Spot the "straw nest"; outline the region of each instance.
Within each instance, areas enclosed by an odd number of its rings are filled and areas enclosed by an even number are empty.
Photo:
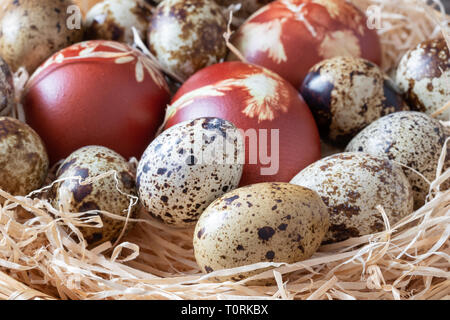
[[[75,215],[56,211],[45,199],[47,187],[26,197],[15,197],[1,190],[0,196],[7,200],[0,207],[0,299],[378,299],[450,299],[450,191],[440,191],[440,185],[450,177],[450,170],[442,171],[446,151],[444,147],[435,180],[431,183],[429,201],[421,208],[395,225],[390,225],[380,202],[379,211],[385,218],[385,231],[379,233],[324,246],[310,259],[294,264],[264,263],[228,270],[217,271],[208,275],[202,274],[195,261],[192,246],[193,230],[176,230],[157,223],[142,211],[136,228],[116,245],[106,243],[90,251],[67,235],[65,225],[75,228],[85,223]],[[446,16],[416,0],[354,0],[364,10],[375,4],[381,6],[383,28],[379,30],[384,49],[386,70],[395,64],[402,53],[419,42],[443,32],[448,40]],[[213,277],[260,269],[271,267],[268,271],[238,282],[213,282]],[[443,12],[442,4],[436,0],[434,7]],[[450,122],[443,123],[450,133]],[[265,278],[265,286],[257,281]],[[12,112],[20,118],[21,112]],[[51,175],[47,182],[52,184]],[[446,142],[450,146],[450,137]]]

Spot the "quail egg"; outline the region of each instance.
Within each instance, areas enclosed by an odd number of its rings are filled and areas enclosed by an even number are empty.
[[[107,241],[115,242],[125,226],[125,221],[107,216],[101,213],[95,213],[96,210],[104,211],[123,217],[128,216],[128,210],[133,201],[133,197],[137,198],[137,193],[135,187],[135,177],[130,167],[125,159],[115,152],[107,148],[99,146],[87,146],[74,152],[62,163],[57,172],[57,179],[64,180],[56,184],[54,194],[54,206],[64,212],[79,213],[90,211],[87,215],[99,214],[103,224],[103,228],[89,227],[79,227],[88,244],[92,247]],[[130,218],[135,218],[137,214],[137,206],[132,206],[130,213]],[[131,227],[133,223],[128,223],[127,230]],[[101,177],[104,173],[106,176]]]
[[[316,192],[306,188],[286,183],[260,183],[237,189],[226,194],[212,203],[201,216],[196,226],[194,236],[194,249],[196,261],[203,271],[209,273],[214,271],[248,265],[260,262],[277,262],[294,263],[311,257],[318,249],[329,227],[329,215],[327,207]],[[238,280],[251,274],[237,275],[233,280]]]
[[[70,0],[61,0],[57,1],[51,0],[6,0],[8,3],[5,8],[0,14],[0,54],[10,66],[13,71],[16,71],[19,67],[24,66],[30,74],[43,62],[51,55],[57,51],[82,40],[83,35],[81,19],[81,15],[73,14],[68,16],[68,10],[70,6],[75,4]]]
[[[13,76],[11,71],[9,67],[5,61],[0,57],[0,115],[11,110],[15,104],[15,93],[14,89]]]
[[[438,120],[432,118],[421,112],[407,111],[385,116],[376,121],[359,133],[347,146],[346,151],[370,153],[375,156],[394,160],[412,169],[416,170],[431,182],[435,179],[436,171],[440,155],[444,146],[446,136],[443,127]],[[424,204],[430,186],[425,180],[413,171],[407,168],[403,169],[408,178],[413,189],[416,209],[420,207]],[[450,167],[450,162],[448,159],[446,167]]]
[[[438,38],[420,43],[417,47],[408,51],[402,58],[397,69],[396,80],[398,86],[403,93],[408,103],[417,110],[424,112],[430,115],[442,108],[450,99],[450,52],[446,41],[442,38]],[[446,121],[450,120],[450,109],[446,109],[444,112],[437,114],[437,118]]]
[[[151,215],[167,224],[179,227],[186,227],[195,225],[201,213],[211,202],[225,193],[232,190],[238,186],[242,175],[243,167],[243,138],[239,131],[230,122],[217,118],[202,118],[180,123],[166,130],[153,141],[144,153],[138,167],[137,176],[137,183],[140,200]]]
[[[86,33],[86,38],[91,40],[98,39],[112,40],[131,44],[134,43],[134,39],[132,27],[135,27],[140,37],[145,41],[148,25],[151,15],[151,7],[144,0],[105,0],[98,3],[90,9],[86,16],[86,21],[85,25]]]
[[[329,209],[330,219],[330,228],[324,239],[324,243],[329,243],[342,241],[352,237],[357,237],[382,231],[385,227],[381,213],[375,207],[382,205],[392,225],[413,211],[413,196],[411,187],[401,168],[389,161],[362,153],[340,153],[320,160],[306,168],[293,178],[290,182],[317,191]]]
[[[41,139],[34,130],[27,125],[13,118],[7,117],[0,117],[0,188],[5,191],[13,195],[23,196],[41,187],[47,176],[49,162],[45,147]]]
[[[165,0],[158,5],[150,23],[148,38],[149,49],[156,57],[161,65],[181,79],[185,80],[197,71],[205,67],[219,62],[225,58],[227,50],[223,35],[227,27],[227,22],[220,7],[214,1],[208,0]]]
[[[380,117],[393,112],[409,109],[395,87],[392,80],[373,63],[361,58],[338,56],[321,62],[315,65],[306,76],[301,88],[301,93],[313,113],[318,125],[322,138],[338,146],[344,146],[362,129]]]

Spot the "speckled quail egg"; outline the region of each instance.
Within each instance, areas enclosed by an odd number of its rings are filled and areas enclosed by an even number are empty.
[[[286,183],[261,183],[240,188],[226,194],[212,203],[201,216],[196,226],[194,236],[194,249],[196,261],[203,271],[209,273],[214,271],[248,265],[260,262],[277,262],[294,263],[311,257],[318,249],[329,227],[329,216],[328,209],[317,193],[309,189]],[[239,275],[235,280],[252,274]]]
[[[385,116],[373,123],[358,134],[347,146],[346,151],[361,152],[368,153],[378,157],[387,158],[398,162],[420,172],[427,179],[431,182],[435,179],[436,171],[440,155],[444,146],[446,136],[443,127],[438,120],[432,118],[421,112],[407,111]],[[416,209],[424,204],[430,186],[424,179],[410,169],[404,168],[404,172],[408,178],[413,189]],[[447,161],[447,167],[450,167],[450,161]]]
[[[134,43],[134,39],[132,27],[135,27],[142,40],[145,42],[148,25],[151,15],[151,7],[144,0],[105,0],[98,3],[90,9],[86,16],[85,26],[87,39],[101,39],[118,41],[131,44]]]
[[[83,34],[81,22],[81,15],[74,11],[72,15],[67,12],[71,12],[69,6],[75,4],[70,0],[61,0],[57,1],[51,0],[5,0],[9,3],[1,14],[0,12],[0,54],[15,72],[19,67],[24,66],[30,74],[46,59],[53,53],[74,43],[82,40]]]
[[[307,75],[301,87],[301,93],[313,113],[318,125],[322,138],[337,146],[344,146],[360,131],[365,127],[382,116],[394,112],[409,109],[395,87],[392,80],[373,63],[361,58],[340,56],[324,60],[313,67]]]
[[[14,107],[15,103],[15,93],[14,89],[13,76],[11,71],[9,67],[5,61],[0,57],[0,115],[10,110]]]
[[[417,47],[408,51],[402,58],[397,69],[396,80],[399,88],[404,94],[405,98],[409,104],[417,110],[424,112],[430,115],[442,108],[450,99],[450,54],[448,46],[446,42],[443,38],[439,38],[420,43]],[[442,120],[450,120],[450,109],[443,112],[436,117]]]
[[[292,179],[291,183],[306,187],[318,192],[329,209],[330,217],[330,228],[324,239],[324,243],[329,243],[342,241],[352,237],[357,237],[382,231],[386,228],[381,213],[376,209],[377,205],[382,205],[391,224],[395,223],[413,211],[413,193],[407,178],[400,167],[386,159],[382,159],[363,153],[341,153],[320,160],[307,167]]]
[[[127,161],[117,153],[107,148],[99,146],[86,146],[74,152],[62,163],[57,172],[57,179],[65,179],[57,184],[54,193],[54,206],[66,212],[77,213],[100,210],[124,217],[128,216],[128,209],[133,200],[137,195],[134,175]],[[100,214],[103,224],[103,228],[89,227],[79,227],[88,244],[92,247],[107,241],[115,242],[125,226],[125,221],[113,218],[100,213],[89,213],[89,215]],[[135,218],[137,214],[137,206],[133,206],[130,212],[130,218]],[[128,222],[127,231],[133,224]],[[113,173],[104,177],[98,175]]]
[[[36,189],[40,188],[44,182],[47,175],[49,163],[45,147],[41,139],[33,129],[26,124],[9,117],[0,117],[0,188],[10,194],[24,196]]]
[[[243,169],[243,138],[241,134],[230,122],[216,118],[202,118],[180,123],[166,130],[153,141],[144,153],[138,167],[137,176],[137,183],[140,200],[151,215],[167,224],[179,227],[186,227],[194,225],[205,208],[213,201],[225,193],[236,188],[239,184]]]
[[[226,57],[227,49],[223,35],[226,30],[227,22],[220,7],[214,1],[208,0],[165,0],[158,5],[150,23],[148,37],[149,48],[163,67],[184,80],[202,68],[219,62]]]

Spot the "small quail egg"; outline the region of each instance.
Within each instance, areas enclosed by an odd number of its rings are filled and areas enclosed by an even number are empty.
[[[0,117],[0,188],[10,194],[24,196],[42,186],[47,176],[49,162],[45,147],[41,139],[34,130],[24,123],[9,117]]]
[[[82,40],[83,33],[81,25],[78,21],[82,17],[72,16],[68,17],[68,7],[75,4],[70,0],[61,0],[57,1],[51,0],[5,0],[9,2],[4,10],[0,15],[0,54],[15,72],[19,67],[24,66],[30,74],[46,59],[51,55],[57,51]]]
[[[397,69],[396,80],[399,88],[404,94],[406,101],[414,108],[430,115],[442,108],[450,99],[450,52],[446,41],[442,38],[438,38],[420,43],[417,47],[408,51],[402,58]],[[437,118],[443,120],[450,120],[450,108],[438,115]]]
[[[316,120],[322,137],[337,146],[344,146],[362,129],[380,117],[393,112],[404,110],[409,110],[409,107],[405,104],[393,83],[375,64],[361,58],[340,56],[325,60],[315,65],[306,76],[301,88],[301,93],[313,113]]]
[[[10,69],[6,62],[0,57],[0,116],[4,112],[6,112],[14,107],[15,103],[15,93],[14,88],[13,77]]]
[[[86,38],[91,40],[98,39],[111,40],[123,42],[131,44],[135,41],[131,27],[135,27],[140,37],[145,41],[148,25],[151,15],[151,7],[144,0],[105,0],[98,3],[90,9],[86,16],[86,22],[85,26],[86,32]]]
[[[291,183],[303,186],[318,192],[329,209],[330,217],[330,228],[323,242],[328,243],[343,241],[351,237],[357,237],[381,231],[385,228],[382,216],[376,208],[378,205],[382,205],[391,224],[395,223],[413,211],[413,196],[411,187],[401,168],[387,160],[380,159],[364,153],[341,153],[320,160],[306,168],[293,178]]]
[[[180,123],[166,130],[153,141],[144,153],[138,167],[137,176],[137,183],[140,200],[151,215],[167,224],[179,227],[187,227],[195,224],[203,210],[213,201],[225,193],[232,190],[238,186],[242,175],[243,167],[243,139],[241,134],[230,122],[216,118],[202,118]]]
[[[57,172],[57,179],[66,179],[56,185],[54,203],[55,207],[66,212],[79,213],[98,210],[104,211],[124,217],[128,216],[128,209],[132,200],[131,196],[136,197],[135,180],[133,173],[126,160],[115,152],[107,148],[99,146],[87,146],[74,152],[62,163]],[[99,213],[103,223],[103,228],[87,227],[81,227],[80,230],[88,244],[92,247],[107,241],[115,242],[125,226],[125,221],[106,216]],[[137,214],[137,206],[133,206],[130,213],[130,218],[135,218]],[[110,172],[115,173],[104,177],[98,176]],[[126,227],[130,228],[133,224],[129,223]]]
[[[294,263],[311,257],[318,249],[329,227],[329,214],[326,206],[317,193],[309,189],[286,183],[261,183],[240,188],[226,194],[212,203],[201,216],[196,226],[194,236],[194,249],[196,261],[203,271],[209,273],[214,271],[248,265],[260,262],[277,262]],[[238,280],[252,274],[241,274],[232,280]]]
[[[162,66],[182,79],[186,79],[197,71],[205,67],[219,62],[226,57],[227,49],[223,35],[227,27],[227,22],[222,13],[222,9],[214,1],[208,0],[165,0],[158,5],[150,23],[148,38],[148,44],[151,51],[156,57]]]
[[[387,158],[398,162],[420,172],[427,179],[431,182],[435,179],[436,171],[440,155],[444,146],[446,136],[443,127],[438,120],[432,118],[421,112],[406,111],[385,116],[376,121],[359,133],[347,146],[346,151],[369,153],[377,157]],[[408,178],[413,189],[416,209],[423,205],[429,190],[429,185],[424,179],[410,169],[404,168],[404,172]],[[447,167],[450,167],[450,161],[447,161]]]

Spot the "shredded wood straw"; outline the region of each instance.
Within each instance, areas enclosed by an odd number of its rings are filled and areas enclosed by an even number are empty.
[[[76,227],[89,222],[80,215],[61,212],[53,208],[45,198],[45,188],[26,197],[15,197],[0,189],[0,198],[6,199],[0,206],[0,299],[345,299],[450,299],[450,190],[441,191],[444,181],[450,178],[450,169],[443,171],[447,148],[443,147],[435,180],[431,181],[429,201],[421,208],[394,225],[390,225],[381,203],[378,208],[384,219],[385,231],[324,246],[310,259],[293,264],[275,263],[263,263],[215,272],[207,275],[201,273],[195,261],[192,246],[193,230],[174,229],[154,221],[142,210],[136,226],[116,247],[108,242],[91,250],[68,235],[68,230],[80,237]],[[421,40],[437,34],[433,14],[424,14],[429,10],[410,4],[414,1],[360,0],[360,4],[363,8],[371,4],[379,4],[390,28],[381,32],[386,58],[396,62],[400,52]],[[212,278],[247,271],[264,269],[263,272],[238,282],[217,282]],[[450,121],[442,122],[450,134]],[[90,221],[100,227],[102,221]],[[136,158],[129,162],[136,167]],[[17,75],[19,84],[24,76]],[[53,175],[46,181],[51,184]]]

